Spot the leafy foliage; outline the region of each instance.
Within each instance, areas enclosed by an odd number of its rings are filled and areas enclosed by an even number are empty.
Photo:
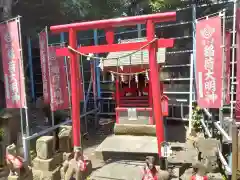
[[[102,1],[96,0],[62,0],[60,1],[61,5],[61,10],[64,15],[75,19],[80,18],[95,19],[99,19],[116,17],[130,15],[135,15],[143,13],[143,11],[149,7],[149,0],[100,0]]]
[[[170,9],[174,9],[178,7],[180,7],[184,4],[182,0],[150,0],[150,6],[153,12],[159,12],[163,10]]]
[[[3,128],[0,128],[0,140],[3,138],[5,133]]]
[[[202,111],[199,106],[198,107],[195,103],[193,106],[192,121],[192,125],[195,131],[197,132],[201,131],[202,127],[201,120],[203,117]]]

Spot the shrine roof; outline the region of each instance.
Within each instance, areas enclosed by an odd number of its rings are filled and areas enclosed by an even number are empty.
[[[119,59],[119,62],[117,62],[116,58],[133,53],[135,51],[128,51],[112,52],[107,55],[108,60],[105,60],[104,62],[104,66],[107,67],[123,66],[130,65],[134,65],[149,64],[149,55],[148,50],[141,50],[143,51],[139,51],[130,56],[129,56]],[[158,48],[157,57],[158,64],[159,63],[165,63],[165,55],[166,49],[164,48]],[[136,42],[142,42],[146,41],[146,38],[134,38],[136,39],[131,39],[119,40],[119,44],[131,43]]]

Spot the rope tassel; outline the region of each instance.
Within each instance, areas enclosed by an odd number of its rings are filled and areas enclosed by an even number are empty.
[[[146,71],[145,74],[146,79],[148,82],[149,78],[148,71]]]
[[[89,53],[89,55],[87,55],[87,59],[88,61],[91,60],[92,57],[93,59],[94,55],[93,53]]]
[[[113,83],[115,79],[115,78],[113,73],[111,73],[111,79]]]
[[[103,71],[104,66],[103,61],[103,59],[101,57],[100,60],[98,67]]]
[[[124,82],[124,76],[122,74],[121,77],[120,77],[122,82]]]
[[[135,74],[135,82],[138,83],[138,76],[139,75]]]

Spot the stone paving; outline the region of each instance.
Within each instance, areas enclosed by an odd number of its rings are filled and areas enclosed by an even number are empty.
[[[93,172],[90,179],[95,180],[113,179],[118,180],[134,180],[141,179],[141,170],[144,164],[140,161],[119,160],[117,161],[110,160],[105,162],[100,159],[96,158],[95,154],[95,150],[107,136],[100,132],[94,132],[90,134],[88,140],[84,140],[83,144],[84,146],[84,154],[92,161],[93,167]],[[172,175],[171,179],[178,180],[187,180],[192,174],[193,170],[190,164],[195,157],[196,159],[196,151],[193,147],[191,141],[186,142],[186,129],[184,125],[177,123],[172,124],[172,123],[168,125],[167,139],[171,142],[171,144],[173,151],[173,155],[169,159],[169,170]],[[211,180],[222,180],[221,174],[216,173],[210,175],[215,177]],[[2,174],[0,170],[0,180],[6,180],[6,172],[2,172]]]

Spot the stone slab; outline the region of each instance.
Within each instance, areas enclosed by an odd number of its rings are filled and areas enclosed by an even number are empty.
[[[63,161],[63,157],[62,153],[58,153],[54,155],[53,158],[45,160],[41,159],[38,157],[36,157],[32,162],[34,170],[35,169],[45,171],[51,171],[57,168]]]
[[[217,149],[220,143],[220,141],[212,138],[204,139],[206,138],[198,138],[195,144],[196,147],[198,151],[199,151],[203,153],[207,151],[213,150],[217,151]]]
[[[207,175],[209,180],[223,180],[223,175],[220,173],[208,173]]]
[[[115,124],[114,129],[114,134],[117,135],[125,135],[142,136],[156,136],[156,127],[155,125],[151,125],[131,124]]]
[[[145,163],[144,161],[121,160],[120,160],[119,161],[109,162],[105,165],[96,169],[91,175],[89,179],[94,180],[104,180],[108,179],[108,180],[112,179],[121,180],[138,180],[142,179],[142,174]],[[159,171],[159,175],[161,180],[165,180],[169,173],[164,171]],[[156,168],[159,170],[159,167]]]
[[[90,179],[105,180],[107,179],[130,180],[142,179],[142,170],[144,166],[145,163],[140,161],[134,161],[120,160],[122,161],[110,162],[105,165],[106,166],[101,167],[96,170],[91,174]]]
[[[33,180],[59,180],[61,179],[60,172],[60,167],[58,167],[53,171],[44,171],[33,169]]]
[[[120,135],[113,135],[108,137],[97,147],[95,151],[95,156],[96,154],[97,158],[104,159],[113,158],[116,156],[115,155],[122,158],[126,158],[130,154],[132,159],[133,158],[135,154],[136,156],[140,156],[141,159],[146,157],[148,155],[157,155],[158,152],[157,141],[156,137],[150,136],[140,136]]]
[[[20,180],[20,177],[18,176],[12,175],[11,177],[9,174],[8,179],[9,180]]]

